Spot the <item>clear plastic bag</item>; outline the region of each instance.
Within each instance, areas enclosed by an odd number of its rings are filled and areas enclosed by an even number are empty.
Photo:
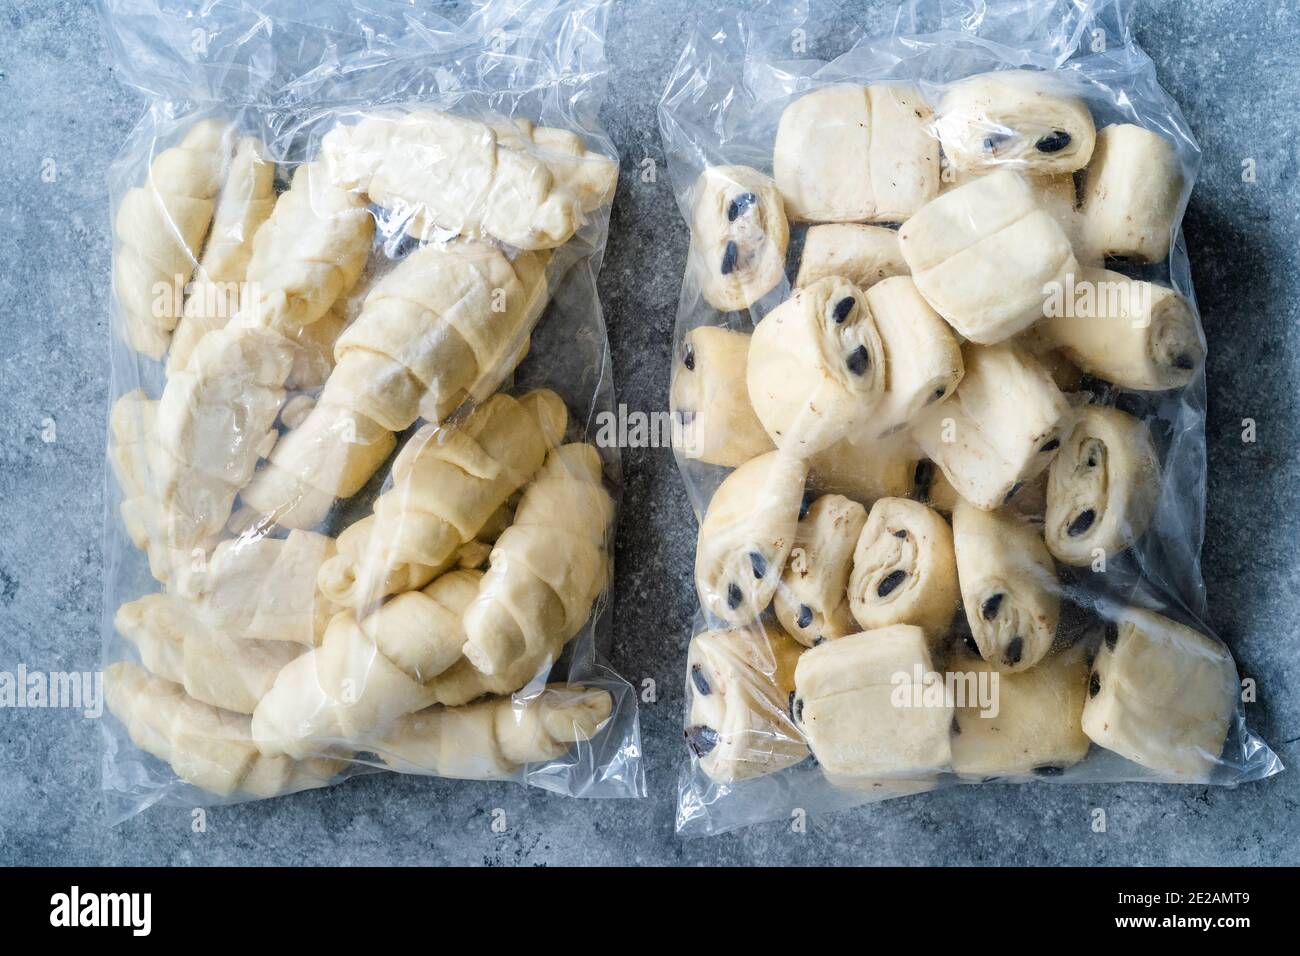
[[[1234,785],[1280,772],[1279,758],[1246,727],[1239,680],[1226,648],[1210,634],[1198,559],[1205,531],[1204,348],[1180,225],[1201,157],[1189,128],[1129,31],[1129,0],[910,0],[876,21],[827,3],[768,0],[697,21],[660,102],[661,130],[675,194],[693,239],[676,321],[673,396],[677,458],[701,527],[695,573],[701,604],[687,661],[686,767],[679,782],[678,831],[699,835],[962,783],[1172,781]],[[1131,318],[1100,341],[1063,321]],[[1003,718],[978,724],[1000,695]],[[1102,306],[1101,293],[1131,295]]]
[[[327,785],[375,768],[521,782],[577,797],[636,797],[644,794],[635,693],[604,661],[620,465],[617,450],[590,445],[595,415],[614,406],[608,347],[596,286],[617,170],[616,151],[595,120],[604,91],[607,0],[490,0],[470,5],[460,23],[408,3],[221,0],[196,7],[159,0],[104,0],[100,8],[119,77],[146,95],[147,109],[111,170],[115,231],[104,644],[109,706],[103,774],[112,816],[120,820],[161,801],[189,806],[246,800]]]

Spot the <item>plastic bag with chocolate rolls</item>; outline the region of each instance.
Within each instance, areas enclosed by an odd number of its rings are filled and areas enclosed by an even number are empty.
[[[1243,685],[1229,650],[1210,630],[1198,559],[1204,533],[1205,348],[1179,223],[1198,170],[1199,152],[1179,109],[1130,33],[1128,0],[1072,3],[1061,0],[910,0],[878,20],[824,4],[773,0],[698,19],[660,103],[661,136],[691,244],[677,318],[671,392],[678,461],[700,522],[694,569],[700,607],[686,657],[685,767],[679,784],[678,830],[693,835],[969,783],[1149,781],[1234,785],[1280,772],[1278,757],[1246,728]]]
[[[520,782],[573,796],[640,796],[644,790],[634,693],[605,662],[619,453],[592,443],[594,416],[613,406],[608,350],[596,286],[619,163],[596,118],[604,88],[607,0],[493,0],[461,5],[457,21],[412,3],[215,0],[196,7],[146,0],[103,0],[105,32],[119,73],[148,106],[113,167],[114,238],[104,646],[106,698],[104,785],[117,820],[160,802],[192,806],[279,796],[378,770]]]

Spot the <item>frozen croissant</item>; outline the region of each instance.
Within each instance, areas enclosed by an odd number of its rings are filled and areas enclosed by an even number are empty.
[[[748,461],[727,476],[714,493],[699,528],[695,565],[695,581],[699,599],[707,612],[733,625],[744,625],[756,619],[771,602],[795,539],[807,472],[804,461],[779,452],[771,452]]]
[[[194,124],[179,145],[165,150],[154,159],[146,185],[131,189],[124,197],[113,222],[117,245],[113,266],[114,288],[124,312],[127,340],[133,349],[157,359],[163,356],[182,309],[181,291],[190,279],[198,252],[208,231],[229,150],[229,124],[209,119]]]
[[[964,699],[957,700],[952,737],[952,771],[981,780],[991,776],[1055,775],[1085,758],[1090,744],[1080,724],[1088,687],[1088,668],[1081,643],[1052,654],[1030,670],[1017,673],[999,673],[996,667],[972,652],[958,647],[946,670],[956,678],[955,686]]]
[[[501,250],[479,243],[423,246],[404,259],[366,294],[360,315],[335,343],[336,362],[320,400],[304,422],[283,437],[263,470],[244,494],[244,501],[289,527],[308,527],[321,521],[336,498],[356,494],[393,449],[393,432],[404,430],[419,417],[439,423],[468,398],[482,398],[494,391],[527,351],[529,333],[546,302],[545,257],[534,254],[519,255],[512,263]]]
[[[1138,262],[1161,262],[1168,256],[1184,184],[1178,160],[1172,145],[1161,135],[1131,124],[1115,124],[1098,132],[1096,149],[1083,178],[1081,218],[1082,247],[1089,260],[1099,263],[1108,257]]]
[[[1062,287],[1079,269],[1069,239],[1057,221],[1041,206],[1026,180],[1013,172],[999,172],[976,179],[944,194],[927,205],[900,228],[899,243],[918,290],[939,314],[967,339],[980,344],[993,344],[1011,337],[1043,317],[1047,289]]]
[[[495,395],[459,423],[449,426],[427,426],[408,442],[392,468],[392,485],[376,499],[372,515],[344,533],[349,543],[322,570],[319,581],[322,592],[340,604],[363,609],[390,593],[422,587],[466,544],[474,539],[497,510],[542,467],[547,451],[563,438],[568,413],[561,398],[547,390],[536,390],[518,399],[502,394]]]
[[[887,373],[881,336],[864,294],[849,282],[833,276],[796,291],[793,296],[764,316],[751,337],[746,380],[753,409],[778,448],[803,456],[816,453],[865,427],[880,403],[886,387]]]
[[[1238,677],[1231,655],[1221,643],[1190,628],[1155,613],[1133,607],[1124,610],[1117,624],[1110,628],[1093,664],[1082,719],[1083,730],[1095,743],[1177,782],[1205,782],[1211,777],[1223,750],[1239,692]]]
[[[610,715],[613,702],[608,692],[575,684],[551,684],[534,696],[516,700],[508,698],[491,699],[460,707],[433,707],[399,719],[374,742],[373,749],[394,770],[465,779],[504,779],[516,775],[526,764],[550,761],[567,753],[575,743],[590,740]]]
[[[933,644],[949,629],[960,598],[952,532],[941,516],[922,503],[902,498],[883,498],[875,502],[855,544],[847,595],[852,615],[865,631],[897,624],[910,624],[922,628]]]
[[[1087,565],[1095,559],[1098,550],[1107,555],[1121,552],[1145,532],[1154,512],[1159,490],[1160,474],[1159,463],[1149,430],[1142,421],[1115,408],[1093,405],[1086,408],[1050,466],[1047,488],[1047,505],[1044,526],[1046,543],[1055,558],[1069,565]]]
[[[113,621],[116,630],[136,647],[146,668],[153,674],[183,686],[188,695],[198,701],[238,713],[251,714],[261,698],[270,688],[280,670],[303,651],[301,644],[247,640],[238,635],[209,628],[190,603],[167,594],[151,594],[120,606]]]
[[[1204,359],[1205,349],[1198,319],[1185,299],[1173,289],[1128,277],[1111,270],[1084,268],[1074,286],[1074,300],[1064,303],[1042,325],[1044,337],[1082,370],[1121,387],[1139,390],[1164,390],[1187,385]]]
[[[1002,511],[983,511],[961,500],[954,509],[952,526],[960,590],[968,624],[982,657],[1002,671],[1018,671],[1033,667],[1047,654],[1055,638],[1060,610],[1060,591],[1054,565],[1038,530],[1019,516]]]
[[[955,391],[964,371],[960,347],[947,324],[924,300],[909,277],[899,276],[881,281],[866,291],[865,296],[882,342],[887,368],[887,382],[883,396],[872,419],[871,428],[881,438],[907,426],[923,408],[943,400]]]
[[[549,451],[545,464],[521,497],[513,524],[496,540],[477,598],[464,614],[465,656],[480,671],[489,675],[499,674],[556,640],[567,641],[584,625],[609,576],[608,538],[613,517],[613,501],[602,485],[602,468],[599,454],[591,444],[571,443]]]
[[[328,785],[344,766],[339,760],[320,759],[298,762],[286,758],[262,756],[252,742],[248,717],[204,704],[189,697],[180,686],[152,675],[132,663],[119,662],[105,669],[105,695],[109,710],[121,721],[137,746],[168,764],[185,782],[222,797],[238,792],[264,798]]]
[[[806,232],[795,286],[800,289],[828,276],[840,276],[864,290],[887,278],[909,274],[909,269],[900,251],[897,231],[886,227],[855,223],[831,223],[810,227]]]
[[[1009,70],[971,76],[951,86],[942,98],[936,112],[935,123],[946,159],[957,169],[971,169],[994,165],[1010,165],[1037,173],[1069,173],[1084,167],[1092,156],[1096,137],[1094,122],[1087,106],[1080,98],[1070,95],[1063,81],[1048,72]]]
[[[705,169],[696,184],[692,224],[692,258],[699,272],[703,296],[710,305],[722,311],[747,309],[780,283],[785,274],[785,258],[789,235],[783,200],[772,180],[752,168],[741,166],[722,166]]]
[[[167,576],[170,557],[154,542],[159,541],[162,517],[158,505],[154,472],[160,453],[157,443],[157,401],[149,398],[143,390],[138,389],[121,396],[114,402],[110,417],[109,457],[121,494],[120,514],[128,535],[136,547],[148,553],[152,573],[160,579]]]
[[[208,333],[225,325],[242,307],[242,292],[255,234],[270,215],[275,202],[273,186],[276,167],[265,159],[263,144],[254,137],[244,137],[238,143],[215,206],[211,228],[196,275],[193,289],[185,302],[184,313],[176,326],[167,360],[168,376],[184,368],[198,340]]]
[[[793,220],[816,222],[902,222],[937,194],[939,187],[939,148],[927,129],[932,113],[915,88],[899,84],[874,84],[870,86],[833,85],[803,95],[786,107],[781,116],[774,147],[774,175]]]
[[[802,648],[779,630],[750,629],[707,631],[692,638],[688,658],[690,703],[685,738],[705,773],[716,782],[730,783],[775,772],[802,761],[808,751],[788,712],[794,689],[794,669]]]
[[[949,736],[953,710],[944,700],[932,703],[924,700],[924,683],[933,668],[924,633],[917,627],[898,625],[845,637],[808,650],[800,657],[795,672],[794,718],[829,781],[838,785],[863,786],[868,781],[899,779],[910,781],[946,768],[951,758]],[[907,681],[900,685],[900,675],[905,675]]]
[[[924,409],[915,420],[912,433],[921,450],[939,467],[963,499],[983,509],[993,509],[1010,501],[1025,483],[1044,471],[1073,422],[1074,414],[1067,400],[1041,365],[1023,350],[1005,346],[984,348],[968,345],[962,350],[965,373],[955,394],[950,399]]]
[[[403,593],[360,621],[350,609],[337,614],[330,622],[320,645],[284,667],[253,713],[252,733],[262,753],[301,757],[326,750],[343,740],[360,746],[373,732],[401,716],[431,705],[437,698],[427,684],[459,660],[464,640],[460,614],[478,587],[479,575],[472,571],[454,571],[439,577],[423,590]]]
[[[320,569],[335,553],[335,539],[308,531],[292,531],[286,538],[246,535],[218,543],[208,558],[191,566],[179,568],[171,584],[175,594],[188,600],[209,628],[246,640],[290,642],[301,645],[315,645],[338,607],[317,591],[316,582]]]
[[[878,440],[845,438],[809,458],[809,482],[812,489],[819,494],[841,494],[868,506],[878,498],[912,495],[916,482],[919,454],[909,436],[899,434]]]
[[[723,328],[704,326],[692,330],[685,336],[682,362],[675,370],[671,387],[670,410],[680,428],[683,452],[687,458],[734,468],[773,448],[772,442],[754,412],[748,394],[746,375],[750,338],[748,334]]]
[[[846,590],[853,561],[853,553],[868,512],[861,504],[839,495],[825,495],[812,502],[798,522],[794,543],[774,599],[775,614],[787,633],[805,647],[852,633],[857,629],[849,609]]]
[[[617,179],[617,162],[587,149],[580,135],[502,118],[491,124],[426,108],[404,113],[366,115],[356,125],[334,127],[322,140],[322,158],[335,182],[364,193],[375,204],[411,217],[409,231],[427,238],[438,230],[472,237],[487,236],[524,250],[550,249],[564,244],[592,212],[611,198]]]

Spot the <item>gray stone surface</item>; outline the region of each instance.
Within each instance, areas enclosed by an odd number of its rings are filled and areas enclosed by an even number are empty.
[[[517,787],[370,776],[329,791],[211,811],[207,834],[194,834],[184,810],[156,809],[115,828],[106,827],[99,789],[100,736],[96,724],[66,711],[0,711],[0,863],[144,864],[337,863],[634,864],[709,863],[902,863],[1246,864],[1299,862],[1296,771],[1235,790],[1132,786],[959,788],[816,819],[803,836],[773,823],[711,840],[680,841],[672,831],[676,778],[682,754],[680,676],[693,602],[690,572],[694,525],[675,465],[667,450],[626,452],[624,508],[619,534],[614,663],[628,678],[654,677],[663,693],[642,715],[651,797],[639,802],[576,802]],[[98,664],[101,590],[109,225],[104,171],[142,107],[107,65],[96,19],[81,2],[0,1],[0,317],[0,671],[93,669]],[[1289,764],[1300,762],[1297,512],[1296,390],[1289,382],[1300,364],[1300,281],[1293,237],[1300,233],[1297,168],[1300,157],[1300,18],[1293,3],[1149,0],[1139,3],[1138,34],[1205,149],[1205,164],[1185,227],[1210,345],[1208,542],[1203,555],[1213,621],[1261,691],[1248,719]],[[666,403],[671,329],[687,239],[663,178],[654,186],[623,175],[601,284],[621,399],[634,409],[657,410]],[[614,13],[609,40],[613,74],[605,119],[628,166],[660,154],[655,105],[693,9],[715,3],[623,0]],[[505,835],[490,832],[491,808],[506,808],[511,825]],[[1258,420],[1259,442],[1242,445],[1240,421]],[[1108,832],[1091,833],[1089,810],[1106,808]],[[1259,181],[1241,182],[1241,163],[1254,158]]]

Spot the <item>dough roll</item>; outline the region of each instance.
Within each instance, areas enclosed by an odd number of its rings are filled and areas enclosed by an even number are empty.
[[[472,237],[490,237],[523,250],[551,249],[566,243],[591,213],[612,198],[617,179],[617,162],[587,149],[583,138],[573,133],[495,116],[485,121],[425,108],[404,112],[366,114],[354,125],[339,125],[326,134],[321,145],[321,157],[334,182],[363,194],[380,207],[411,218],[407,231],[426,239],[441,231]]]
[[[187,694],[198,701],[241,714],[251,714],[282,668],[304,651],[304,647],[290,642],[249,640],[207,627],[189,602],[158,592],[120,606],[114,617],[115,630],[136,647],[146,668],[154,675],[183,686]]]
[[[855,545],[847,594],[852,615],[865,631],[897,624],[916,625],[934,643],[949,629],[960,599],[952,532],[944,518],[922,503],[902,498],[883,498],[875,502]]]
[[[1063,286],[1080,271],[1068,237],[1054,217],[1039,204],[1033,189],[1023,177],[1006,171],[983,176],[945,193],[922,209],[899,229],[899,243],[917,288],[927,301],[959,334],[978,344],[994,344],[1015,335],[1043,317],[1047,289]]]
[[[864,293],[843,279],[827,278],[798,291],[759,322],[751,339],[747,371],[748,392],[755,412],[777,447],[802,456],[813,454],[866,427],[881,401],[888,381],[882,340]]]
[[[874,84],[870,86],[832,85],[802,95],[783,110],[774,146],[774,175],[792,219],[813,222],[902,222],[939,192],[939,145],[927,129],[933,114],[916,89],[904,84]]]
[[[1107,556],[1117,554],[1135,542],[1145,531],[1153,517],[1160,486],[1160,466],[1148,427],[1140,420],[1115,408],[1094,405],[1086,407],[1050,467],[1047,486],[1047,505],[1044,526],[1046,543],[1053,556],[1067,565],[1083,566],[1092,563],[1098,549]]]
[[[687,458],[734,468],[774,447],[772,442],[755,414],[749,398],[746,377],[750,338],[748,334],[723,328],[703,326],[692,330],[685,336],[681,361],[675,368],[671,387],[670,410],[681,435],[683,452]]]
[[[709,305],[724,312],[749,308],[784,279],[789,230],[782,198],[771,178],[745,165],[706,168],[695,184],[690,257],[700,277],[702,293]]]
[[[1043,321],[1043,334],[1073,363],[1086,372],[1124,388],[1139,390],[1167,390],[1187,386],[1204,359],[1205,347],[1199,321],[1187,301],[1173,289],[1130,278],[1114,271],[1084,268],[1075,287],[1077,295],[1072,307]]]
[[[575,684],[551,684],[534,696],[518,700],[507,698],[486,700],[461,707],[433,707],[397,720],[371,745],[387,766],[398,771],[464,779],[497,780],[515,777],[530,763],[541,763],[563,756],[575,743],[592,739],[612,711],[612,699],[606,691]]]
[[[771,602],[795,541],[807,471],[805,462],[779,452],[771,452],[751,460],[733,471],[716,490],[700,525],[695,562],[695,581],[700,602],[708,613],[736,627],[754,621]]]
[[[887,367],[887,382],[883,397],[872,419],[871,428],[882,438],[909,425],[921,409],[942,401],[955,392],[964,372],[960,347],[947,324],[924,300],[909,277],[900,276],[881,281],[866,291],[865,297],[882,341]]]
[[[1005,345],[985,348],[968,344],[962,351],[964,375],[953,397],[923,409],[916,418],[911,432],[923,453],[941,469],[960,497],[987,511],[1012,501],[1023,486],[1045,470],[1074,422],[1075,412],[1042,366],[1025,351]]]
[[[1162,262],[1168,254],[1185,182],[1172,144],[1159,134],[1131,124],[1115,124],[1099,131],[1095,152],[1083,176],[1081,215],[1082,247],[1090,262],[1099,264],[1107,257],[1138,262]]]
[[[373,513],[354,534],[345,533],[347,545],[323,567],[319,579],[320,590],[336,603],[359,609],[369,608],[389,594],[421,587],[447,566],[459,548],[473,540],[496,511],[539,470],[549,449],[562,440],[568,417],[563,401],[550,390],[537,390],[517,399],[504,394],[495,395],[460,422],[449,426],[426,426],[408,442],[393,466],[392,485],[375,500]]]
[[[180,686],[157,677],[129,662],[118,662],[105,669],[105,695],[108,708],[126,728],[135,745],[168,764],[183,781],[221,797],[241,793],[252,797],[265,798],[328,785],[345,766],[339,759],[316,759],[300,762],[283,757],[268,757],[259,753],[251,738],[249,717],[216,708],[190,698]]]
[[[775,594],[774,605],[776,615],[787,633],[804,646],[811,646],[852,633],[857,629],[846,596],[855,546],[868,513],[861,504],[839,495],[825,495],[812,502],[799,519],[793,547]]]
[[[1039,531],[1024,519],[1005,511],[983,511],[961,500],[954,509],[952,526],[960,590],[967,621],[981,656],[1000,671],[1011,672],[1031,669],[1049,652],[1055,637],[1060,611],[1060,591],[1054,565]]]
[[[802,648],[782,632],[755,627],[741,630],[719,630],[700,633],[693,638],[688,653],[688,723],[684,735],[702,770],[715,782],[731,783],[783,770],[803,760],[809,751],[791,720],[788,706],[794,691],[794,669]]]
[[[520,500],[513,524],[496,540],[478,595],[464,615],[466,638],[464,654],[480,672],[490,675],[502,673],[558,641],[562,645],[583,627],[610,576],[609,540],[614,503],[602,484],[602,466],[598,451],[589,444],[571,443],[552,450]]]
[[[114,217],[114,236],[117,244],[113,262],[113,287],[124,313],[126,340],[132,348],[154,359],[162,358],[184,306],[180,292],[190,280],[197,257],[211,223],[216,200],[229,159],[231,144],[229,123],[210,119],[200,121],[189,129],[179,144],[156,155],[145,184],[127,191]]]
[[[167,358],[167,372],[169,376],[184,368],[198,340],[208,333],[224,326],[242,308],[244,283],[256,233],[270,215],[276,199],[274,191],[275,165],[265,159],[265,146],[255,137],[248,136],[239,140],[216,202],[210,230],[196,273],[192,291],[186,299],[183,313],[175,329]]]
[[[884,279],[910,274],[902,255],[896,230],[881,226],[853,223],[829,223],[810,227],[806,230],[796,284],[799,289],[831,276],[842,277],[865,291]]]
[[[990,777],[1053,776],[1084,759],[1091,743],[1080,725],[1088,686],[1088,667],[1081,644],[1050,654],[1031,670],[1015,673],[1000,673],[996,667],[959,644],[945,668],[962,698],[955,709],[952,742],[952,771],[980,781]]]
[[[1090,111],[1082,99],[1069,94],[1068,86],[1055,75],[1042,71],[1008,70],[976,75],[957,82],[946,91],[936,111],[935,124],[947,161],[958,170],[977,169],[989,166],[1010,166],[1034,173],[1068,173],[1083,168],[1092,157],[1097,133]]]
[[[927,702],[907,692],[904,707],[898,692],[922,689],[918,682],[934,670],[923,631],[917,627],[898,625],[845,637],[806,651],[799,659],[795,672],[794,718],[829,781],[842,786],[869,786],[869,781],[914,780],[947,768],[951,760],[949,735],[954,709],[942,699]],[[899,688],[899,675],[905,675],[909,683]]]
[[[1109,630],[1093,664],[1082,720],[1083,730],[1094,742],[1175,782],[1208,782],[1219,761],[1233,716],[1239,689],[1236,667],[1224,645],[1194,630],[1155,613],[1132,607],[1124,609],[1116,626]]]

